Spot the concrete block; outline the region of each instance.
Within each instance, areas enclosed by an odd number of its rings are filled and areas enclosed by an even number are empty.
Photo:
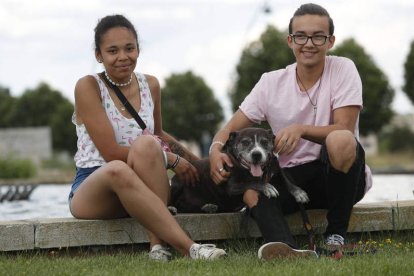
[[[354,207],[350,223],[349,232],[354,232],[387,231],[414,229],[414,200],[407,200],[405,201],[393,201],[377,203],[358,204]]]
[[[34,227],[31,222],[23,221],[0,221],[0,251],[26,250],[30,250],[34,249]]]
[[[364,204],[359,204],[353,208],[353,211],[351,215],[350,223],[348,228],[348,232],[361,232],[382,231],[393,230],[394,227],[393,222],[393,217],[392,210],[389,204],[385,204],[381,205],[373,204],[368,205]]]
[[[254,221],[241,213],[222,213],[218,214],[180,214],[176,216],[176,218],[181,227],[187,232],[192,239],[196,241],[203,240],[216,240],[233,238],[256,237],[260,237],[261,235]]]
[[[49,219],[37,220],[35,223],[36,232],[35,233],[35,248],[53,248],[94,245],[111,245],[116,244],[139,243],[147,242],[147,240],[144,228],[135,220],[131,218],[124,219],[104,220],[80,220],[72,218],[64,218],[62,219]]]
[[[54,248],[96,245],[110,245],[148,242],[146,231],[136,220],[131,218],[108,220],[80,220],[73,218],[58,218],[54,219],[44,219],[25,221],[6,221],[0,222],[0,251],[23,250],[38,248]],[[255,222],[250,218],[241,213],[223,213],[219,214],[180,214],[176,216],[177,221],[193,240],[202,241],[252,237],[262,236]],[[391,202],[359,204],[353,207],[348,232],[361,232],[414,229],[414,201],[400,201],[398,202]],[[326,228],[326,210],[308,210],[307,214],[316,234],[322,234]],[[293,235],[306,234],[300,212],[286,216]]]
[[[399,230],[403,230],[414,229],[414,200],[407,200],[409,201],[405,201],[393,202],[391,203],[392,207],[393,221],[394,226],[393,230],[397,231]]]

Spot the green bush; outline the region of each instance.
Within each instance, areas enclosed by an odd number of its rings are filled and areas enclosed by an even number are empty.
[[[26,178],[33,177],[36,173],[36,166],[31,160],[25,159],[8,158],[2,159],[0,157],[0,178],[6,179],[21,178]]]
[[[396,153],[407,152],[414,152],[414,134],[408,126],[395,126],[383,132],[379,136],[380,146],[380,150],[384,151]]]

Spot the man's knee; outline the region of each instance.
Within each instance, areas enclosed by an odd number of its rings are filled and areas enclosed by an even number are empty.
[[[347,130],[337,130],[339,131],[334,131],[329,134],[326,139],[326,146],[330,163],[334,169],[347,173],[356,159],[356,152],[357,142],[355,138],[353,133]]]
[[[257,205],[259,198],[259,193],[255,190],[249,189],[245,191],[243,195],[243,201],[247,206],[250,209]]]

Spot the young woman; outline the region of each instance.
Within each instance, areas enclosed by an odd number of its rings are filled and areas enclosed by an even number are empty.
[[[196,170],[187,160],[197,158],[179,145],[175,139],[162,130],[160,83],[155,77],[134,72],[140,52],[136,30],[129,20],[121,15],[112,15],[101,18],[95,29],[95,55],[98,62],[103,64],[106,72],[94,76],[88,75],[78,81],[75,88],[75,112],[73,117],[78,137],[78,150],[75,156],[77,172],[69,197],[71,214],[78,219],[107,219],[127,217],[135,217],[148,231],[150,246],[150,258],[158,260],[168,260],[171,255],[165,244],[169,244],[183,254],[195,259],[216,259],[226,254],[224,250],[217,248],[213,245],[201,245],[192,241],[180,227],[166,206],[169,195],[169,184],[166,167],[172,166],[176,174],[186,183],[194,183],[198,178]],[[126,103],[120,101],[113,90],[106,84],[106,80],[118,87],[137,112],[147,126],[145,134],[125,107]],[[164,152],[158,140],[146,133],[158,135],[169,144],[173,152]]]

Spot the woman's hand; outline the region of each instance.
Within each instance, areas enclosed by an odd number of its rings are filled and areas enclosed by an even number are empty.
[[[173,169],[182,184],[183,183],[186,185],[192,185],[192,186],[196,185],[199,181],[199,177],[197,169],[189,162],[185,159],[181,157],[180,157],[179,161],[175,168]]]

